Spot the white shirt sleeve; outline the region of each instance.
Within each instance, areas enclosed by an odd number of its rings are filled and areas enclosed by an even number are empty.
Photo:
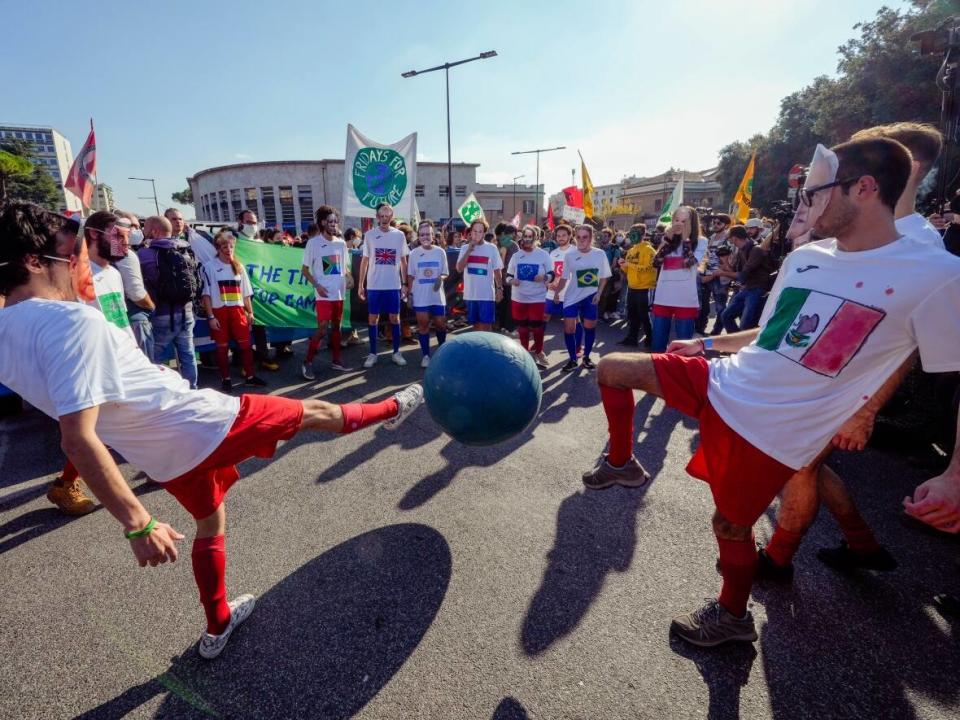
[[[368,238],[365,234],[361,245],[362,251],[362,256],[367,258],[371,257],[370,248],[370,243],[368,242]]]
[[[313,269],[314,253],[316,246],[316,244],[311,237],[304,250],[302,261],[302,266],[307,267],[313,275]]]
[[[504,266],[499,250],[495,246],[490,246],[492,253],[492,270],[502,270]]]
[[[410,249],[408,245],[405,236],[403,240],[400,244],[401,249],[400,252],[400,258],[406,257],[411,253]]]
[[[610,278],[612,274],[609,262],[605,252],[601,251],[602,256],[600,269],[599,278]]]
[[[908,320],[918,344],[923,370],[927,372],[947,372],[960,371],[960,323],[957,319],[960,314],[960,275],[945,283],[929,295],[914,311]]]
[[[201,266],[203,282],[203,288],[201,292],[202,296],[208,296],[212,298],[214,295],[213,289],[217,284],[212,280],[210,272],[211,263],[206,263]]]
[[[246,268],[241,265],[241,292],[244,297],[251,297],[253,294],[253,290]]]
[[[449,275],[449,268],[447,254],[442,248],[441,253],[442,260],[441,265],[441,274],[447,276]]]

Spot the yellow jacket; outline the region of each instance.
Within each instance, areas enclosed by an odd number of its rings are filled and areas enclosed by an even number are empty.
[[[625,257],[625,267],[628,285],[629,289],[652,289],[656,287],[657,279],[657,273],[652,262],[656,252],[651,244],[644,240],[632,246],[627,251]]]

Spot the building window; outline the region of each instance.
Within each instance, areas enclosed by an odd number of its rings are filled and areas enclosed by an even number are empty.
[[[230,191],[231,203],[234,216],[239,219],[241,210],[243,209],[241,202],[241,191],[238,189],[231,189]]]
[[[210,215],[208,199],[207,195],[203,194],[201,197],[201,203],[203,214],[203,219],[208,220]]]
[[[281,186],[279,189],[279,197],[281,209],[281,216],[282,224],[285,229],[290,229],[295,228],[295,214],[293,200],[293,191],[292,186]]]
[[[245,200],[245,208],[258,215],[257,189],[253,187],[244,188]]]
[[[654,206],[654,211],[656,212],[660,212],[662,208],[663,202],[662,200],[658,198],[659,199],[655,199]]]
[[[415,197],[425,197],[425,185],[415,185]]]
[[[534,212],[535,204],[533,200],[524,200],[522,205],[524,214],[533,214]]]
[[[456,185],[455,188],[455,195],[458,197],[466,197],[466,185]]]
[[[304,230],[313,220],[314,212],[312,192],[312,186],[308,185],[298,185],[298,197],[301,219],[301,224]]]
[[[277,216],[274,192],[273,187],[260,187],[261,199],[263,206],[264,215],[263,222],[266,227],[274,227],[277,222]]]
[[[449,185],[439,185],[439,197],[449,197]]]
[[[227,221],[231,220],[230,211],[226,191],[219,191],[220,207],[220,212],[222,221]]]

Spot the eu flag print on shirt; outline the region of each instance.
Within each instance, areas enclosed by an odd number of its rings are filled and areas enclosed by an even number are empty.
[[[375,264],[380,265],[396,265],[396,259],[397,251],[394,249],[376,248],[375,251]]]
[[[467,274],[485,276],[489,274],[487,266],[489,260],[486,256],[480,255],[470,255],[468,258]]]
[[[323,268],[323,275],[340,275],[342,274],[340,266],[340,256],[337,255],[322,256]]]
[[[523,281],[533,281],[536,277],[540,267],[538,264],[530,263],[521,263],[517,265],[517,279]]]

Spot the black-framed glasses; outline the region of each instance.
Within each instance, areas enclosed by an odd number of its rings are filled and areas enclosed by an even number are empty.
[[[799,196],[802,203],[807,207],[811,207],[813,203],[813,197],[817,192],[837,186],[845,187],[859,181],[859,177],[841,180],[837,180],[833,182],[808,188],[804,187],[799,190]]]

